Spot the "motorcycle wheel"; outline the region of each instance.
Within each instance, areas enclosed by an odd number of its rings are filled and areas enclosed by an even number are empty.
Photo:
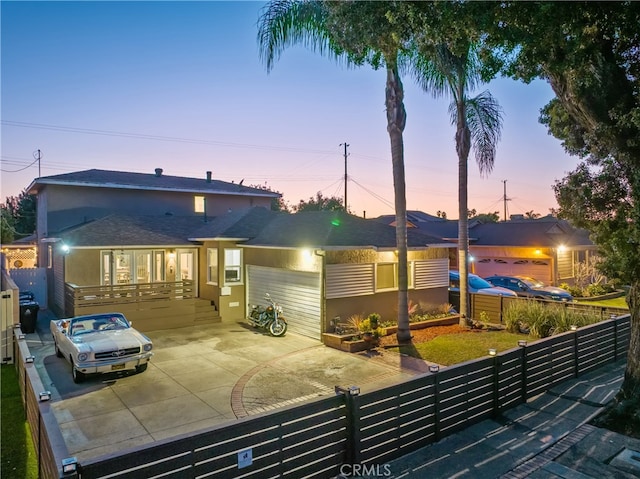
[[[287,327],[287,323],[279,318],[269,323],[269,330],[270,334],[277,337],[282,336],[286,333]]]

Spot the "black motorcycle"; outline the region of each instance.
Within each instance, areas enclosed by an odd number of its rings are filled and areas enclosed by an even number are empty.
[[[282,336],[286,333],[287,327],[287,323],[284,317],[282,317],[283,311],[282,307],[271,299],[270,295],[265,293],[265,299],[269,304],[266,308],[259,305],[251,305],[251,311],[249,316],[247,319],[252,326],[267,329],[272,336]]]

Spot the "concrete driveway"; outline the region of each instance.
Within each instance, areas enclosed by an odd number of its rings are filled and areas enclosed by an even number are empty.
[[[378,352],[351,354],[326,347],[317,341],[291,333],[281,338],[272,337],[241,323],[223,323],[207,326],[148,332],[154,343],[154,355],[146,372],[127,376],[105,376],[90,378],[83,384],[73,383],[68,362],[55,356],[47,322],[54,317],[47,311],[42,311],[36,333],[27,335],[27,340],[43,382],[52,391],[52,405],[70,454],[82,460],[232,421],[245,416],[334,394],[334,385],[357,385],[364,392],[401,381],[427,370],[427,363],[390,353]]]

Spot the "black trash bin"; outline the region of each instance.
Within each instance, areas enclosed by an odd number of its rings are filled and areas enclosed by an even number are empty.
[[[39,304],[33,299],[34,297],[31,292],[20,293],[19,305],[20,309],[20,324],[23,333],[31,333],[35,332],[38,312],[39,312]]]

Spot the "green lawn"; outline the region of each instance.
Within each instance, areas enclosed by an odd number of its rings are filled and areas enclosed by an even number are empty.
[[[598,306],[619,308],[628,309],[628,306],[623,295],[620,297],[606,300],[598,301],[577,301],[581,304]]]
[[[495,349],[499,352],[517,347],[518,341],[524,339],[529,340],[528,335],[510,333],[505,331],[480,331],[473,332],[438,336],[432,340],[398,348],[388,349],[442,365],[451,365],[482,357],[487,356],[489,349]]]
[[[29,426],[25,419],[25,414],[14,365],[0,365],[0,419],[1,423],[0,454],[0,474],[1,478],[25,479],[38,479],[38,469],[35,451],[31,438]]]

